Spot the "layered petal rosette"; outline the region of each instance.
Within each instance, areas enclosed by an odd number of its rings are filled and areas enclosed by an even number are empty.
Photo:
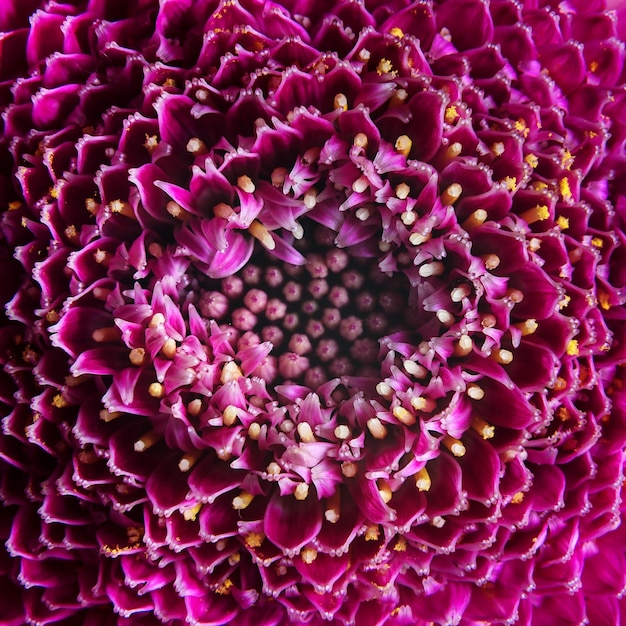
[[[250,0],[74,0],[51,2],[8,0],[0,6],[0,247],[2,315],[0,329],[2,432],[0,439],[0,620],[1,624],[265,626],[333,624],[339,626],[516,625],[626,625],[626,546],[621,498],[626,440],[626,70],[617,17],[602,1],[425,0],[283,0],[282,4]]]

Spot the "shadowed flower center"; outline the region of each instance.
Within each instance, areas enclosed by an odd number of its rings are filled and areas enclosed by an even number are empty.
[[[273,346],[270,352],[251,373],[269,382],[299,382],[314,390],[334,377],[349,376],[379,378],[378,359],[381,337],[405,329],[411,323],[411,310],[407,308],[409,283],[402,275],[390,277],[381,272],[375,259],[356,258],[337,248],[334,241],[336,234],[324,227],[316,226],[312,240],[302,238],[295,246],[307,261],[304,265],[297,266],[279,261],[266,252],[257,253],[248,265],[236,274],[221,280],[207,280],[197,306],[203,317],[224,324],[223,329],[231,333],[239,350],[246,350],[267,341]]]

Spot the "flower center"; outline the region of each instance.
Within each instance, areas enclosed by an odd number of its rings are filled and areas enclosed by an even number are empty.
[[[403,275],[386,276],[378,267],[377,259],[356,257],[335,246],[335,232],[318,225],[312,241],[298,240],[295,246],[307,261],[303,266],[297,266],[281,262],[265,251],[258,252],[241,271],[220,281],[208,281],[197,306],[205,318],[215,320],[232,334],[232,341],[240,351],[268,341],[273,347],[253,373],[272,383],[287,381],[302,383],[314,390],[331,378],[346,376],[378,378],[381,374],[375,364],[379,362],[380,341],[384,336],[407,328],[413,315],[408,306],[409,283]]]

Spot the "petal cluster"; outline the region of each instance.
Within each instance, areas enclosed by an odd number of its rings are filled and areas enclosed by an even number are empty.
[[[626,440],[626,72],[616,16],[600,2],[539,3],[508,0],[372,1],[146,0],[51,3],[11,0],[0,11],[0,250],[2,315],[0,323],[2,434],[0,438],[0,623],[239,625],[327,624],[364,626],[514,624],[626,624],[626,549],[621,498]]]

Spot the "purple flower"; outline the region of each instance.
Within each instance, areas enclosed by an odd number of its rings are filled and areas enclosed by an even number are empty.
[[[66,3],[11,0],[0,3],[0,169],[1,219],[0,448],[0,624],[264,626],[295,624],[354,626],[505,625],[613,626],[626,622],[626,544],[621,499],[626,438],[626,103],[623,28],[602,0],[553,3],[507,0],[284,1],[282,5],[253,0],[70,0]]]

